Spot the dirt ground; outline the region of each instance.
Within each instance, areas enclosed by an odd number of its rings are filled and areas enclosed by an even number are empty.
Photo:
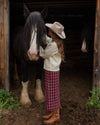
[[[88,111],[86,111],[86,103],[89,96],[90,95],[89,92],[91,90],[92,86],[92,71],[91,64],[87,61],[83,62],[78,60],[69,60],[69,61],[62,65],[61,68],[60,86],[60,90],[61,104],[62,106],[60,114],[61,114],[61,119],[59,123],[54,123],[54,125],[100,125],[100,112],[96,110],[92,109]],[[30,97],[32,101],[32,106],[28,108],[24,108],[24,106],[22,109],[13,111],[3,111],[0,117],[0,125],[44,125],[43,122],[42,115],[49,113],[46,110],[45,106],[45,102],[41,104],[37,103],[34,99],[34,89],[33,84],[30,84],[29,91]],[[19,87],[19,83],[18,83],[13,88],[12,90],[19,98],[20,94],[21,87]],[[43,89],[44,91],[44,80],[42,80]]]

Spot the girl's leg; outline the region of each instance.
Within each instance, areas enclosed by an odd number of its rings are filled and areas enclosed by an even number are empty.
[[[42,117],[44,118],[48,118],[46,119],[50,118],[49,120],[45,120],[44,123],[48,124],[51,123],[49,124],[56,122],[57,122],[61,119],[60,118],[59,110],[61,106],[60,105],[60,101],[59,86],[59,71],[55,72],[47,71],[45,69],[45,87],[46,93],[45,91],[46,95],[46,106],[48,111],[50,111],[52,112],[48,115]]]

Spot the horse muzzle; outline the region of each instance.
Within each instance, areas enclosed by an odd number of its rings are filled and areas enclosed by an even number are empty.
[[[36,61],[40,58],[39,57],[38,55],[34,53],[32,55],[28,50],[28,56],[31,61]]]

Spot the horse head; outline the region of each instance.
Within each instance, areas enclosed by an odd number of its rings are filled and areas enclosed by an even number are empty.
[[[43,18],[40,12],[36,11],[32,12],[31,13],[25,5],[24,6],[24,16],[26,20],[25,22],[24,31],[24,40],[26,44],[27,52],[27,54],[30,60],[38,60],[39,56],[38,57],[39,51],[40,46],[42,46],[44,48],[46,45],[46,30]]]

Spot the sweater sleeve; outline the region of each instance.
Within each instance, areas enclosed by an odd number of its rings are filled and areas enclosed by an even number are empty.
[[[45,59],[45,58],[49,58],[51,56],[56,55],[54,54],[58,53],[58,48],[56,43],[54,42],[50,43],[49,42],[47,46],[44,50],[41,46],[40,49],[40,56]]]

